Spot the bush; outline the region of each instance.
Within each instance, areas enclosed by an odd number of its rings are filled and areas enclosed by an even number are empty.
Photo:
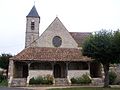
[[[87,74],[83,74],[81,77],[73,78],[75,77],[71,78],[72,85],[73,84],[87,84],[91,83],[92,80],[91,79]]]
[[[53,84],[53,81],[54,79],[52,75],[47,75],[48,76],[44,77],[43,83],[44,82],[43,84],[50,84],[48,85]]]
[[[29,84],[34,84],[36,82],[34,77],[32,77],[29,82]]]
[[[81,78],[80,79],[81,83],[83,84],[87,84],[91,83],[92,80],[91,79],[87,74],[83,74]]]
[[[4,80],[6,80],[6,77],[2,75],[0,75],[0,83]]]
[[[8,82],[6,76],[0,75],[0,86],[7,86],[8,84]]]
[[[38,77],[34,77],[30,79],[29,84],[41,84],[43,80],[44,79],[40,76]]]
[[[30,86],[32,84],[39,84],[37,85],[42,84],[46,84],[50,85],[53,84],[53,78],[54,80],[53,76],[49,75],[43,77],[42,76],[36,77],[31,78],[29,82]]]
[[[74,78],[71,78],[72,85],[73,84],[78,84],[77,81],[77,79],[73,77]]]
[[[109,73],[109,84],[112,84],[110,85],[114,84],[115,80],[117,77],[116,73],[112,71],[110,72]]]
[[[43,80],[43,77],[41,76],[37,77],[35,79],[35,82],[36,80],[35,84],[42,84]]]
[[[8,82],[6,78],[5,80],[3,80],[0,84],[0,86],[4,87],[2,86],[8,86]]]

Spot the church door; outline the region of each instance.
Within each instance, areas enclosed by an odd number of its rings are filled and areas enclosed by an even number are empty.
[[[54,67],[54,77],[57,78],[61,78],[61,66],[59,64],[55,64]]]

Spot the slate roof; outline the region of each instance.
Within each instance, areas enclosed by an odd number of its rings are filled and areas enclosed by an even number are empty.
[[[91,32],[69,32],[74,39],[78,44],[79,47],[81,47],[84,42],[86,38],[92,34]]]
[[[81,51],[80,49],[70,48],[56,48],[40,47],[30,47],[25,49],[15,56],[9,59],[12,60],[17,60],[21,61],[25,60],[28,61],[26,60],[31,60],[46,61],[91,61],[91,59],[87,57],[83,56],[82,55]]]
[[[28,17],[36,17],[40,18],[40,17],[36,9],[35,5],[34,5],[31,10],[27,16]]]

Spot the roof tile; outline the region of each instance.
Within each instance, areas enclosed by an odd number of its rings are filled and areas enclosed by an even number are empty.
[[[91,32],[69,32],[74,39],[78,44],[79,47],[81,47],[84,42],[86,38],[92,34]]]
[[[9,59],[12,60],[10,59],[15,60],[21,60],[19,61],[26,60],[32,60],[47,61],[91,61],[91,59],[87,57],[83,56],[80,49],[70,48],[55,48],[39,47],[30,47],[25,49],[15,56]]]

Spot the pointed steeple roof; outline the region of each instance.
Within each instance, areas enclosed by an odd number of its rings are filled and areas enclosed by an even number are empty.
[[[40,19],[40,17],[36,9],[35,5],[34,5],[31,10],[27,16],[28,17],[39,17]]]

